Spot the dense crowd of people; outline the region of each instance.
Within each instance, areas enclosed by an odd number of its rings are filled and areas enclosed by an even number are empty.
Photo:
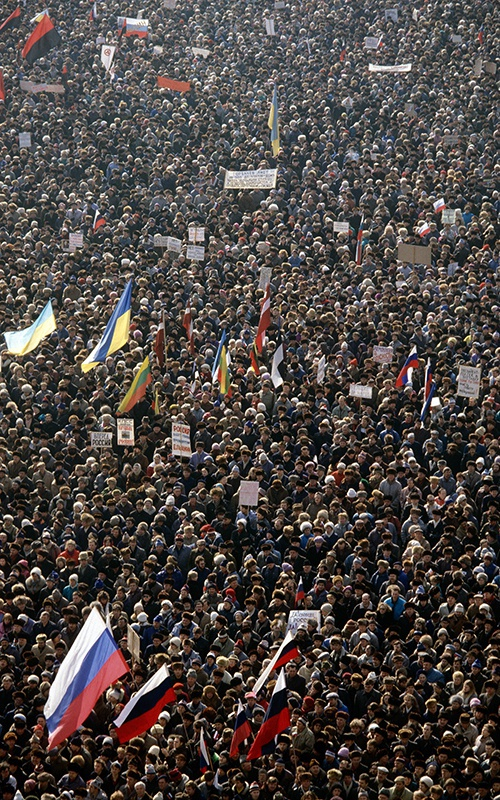
[[[251,2],[97,3],[94,21],[89,2],[51,2],[47,9],[62,43],[30,67],[19,53],[45,4],[25,0],[20,27],[0,30],[5,101],[0,103],[0,330],[27,328],[51,298],[58,329],[26,357],[0,352],[0,795],[7,800],[492,800],[500,795],[500,346],[498,40],[499,6],[489,0],[397,2],[389,15],[382,0]],[[106,617],[131,670],[103,696],[82,728],[51,749],[43,711],[52,683],[93,606]],[[291,724],[268,756],[247,760],[252,735],[235,758],[229,753],[238,702],[242,701],[254,736],[262,725],[277,675],[252,691],[299,608],[304,612],[295,637],[301,656],[285,666]],[[163,663],[169,666],[177,696],[145,734],[120,745],[114,722],[129,699]],[[134,282],[129,344],[88,373],[81,370],[130,277]],[[136,423],[134,444],[117,446],[117,408],[148,353],[154,382],[128,415]],[[277,168],[274,190],[224,190],[225,171]],[[251,358],[264,292],[262,268],[270,268],[271,322],[256,373]],[[227,333],[231,389],[223,396],[212,366],[223,331]],[[478,398],[458,394],[458,373],[462,366],[482,368]],[[173,456],[171,428],[176,421],[191,426],[191,457]],[[275,84],[279,108],[280,150],[273,156],[267,117]],[[188,227],[204,227],[205,260],[187,259]],[[148,19],[148,38],[122,35],[119,15]],[[271,367],[278,335],[284,343],[284,383],[272,382]],[[242,480],[259,482],[258,504],[249,508],[239,501]],[[398,245],[427,246],[425,264],[402,261]],[[395,380],[414,346],[420,361],[405,386]],[[423,413],[425,365],[431,370],[436,389],[428,413]],[[63,93],[27,92],[20,81],[62,85]],[[158,76],[190,83],[187,93],[157,87]],[[93,431],[113,433],[113,447],[95,448],[90,440]],[[182,239],[180,254],[157,246],[156,235]],[[202,772],[199,749],[202,729],[213,762]],[[410,71],[396,74],[369,71],[368,66],[412,65]],[[194,316],[192,349],[182,322],[188,303]],[[101,62],[102,43],[117,47],[108,73]],[[165,318],[165,353],[155,353],[156,330]],[[455,222],[444,222],[439,200],[455,212]],[[140,636],[140,654],[131,652],[130,628]],[[83,247],[69,248],[69,234],[83,233]],[[393,350],[384,364],[373,351],[376,346]],[[364,397],[350,395],[351,384],[367,386]],[[31,147],[20,147],[19,133],[31,133]],[[275,35],[266,35],[265,19],[274,17]],[[365,48],[366,36],[380,40],[375,50]],[[2,8],[2,20],[16,8],[11,1]],[[94,230],[96,211],[106,223]]]

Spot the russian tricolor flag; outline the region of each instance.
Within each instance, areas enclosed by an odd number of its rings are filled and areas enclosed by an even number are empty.
[[[253,760],[258,758],[263,754],[271,753],[275,748],[275,738],[281,733],[290,727],[290,717],[287,699],[287,691],[284,670],[282,670],[277,681],[268,707],[263,722],[247,756],[247,760]]]
[[[250,737],[251,733],[251,726],[246,714],[245,709],[240,699],[238,702],[238,708],[235,720],[234,732],[231,742],[229,753],[231,760],[240,756],[239,747],[244,741]]]
[[[173,682],[166,665],[163,665],[141,688],[128,702],[114,722],[120,743],[125,743],[135,736],[139,736],[157,722],[159,716],[165,705],[175,701],[176,697],[173,688]]]
[[[423,421],[427,415],[435,392],[436,386],[435,382],[433,380],[433,375],[430,363],[430,360],[428,360],[425,373],[424,398],[424,402],[420,417],[421,421]]]
[[[414,347],[404,364],[396,380],[395,385],[397,387],[402,387],[411,382],[412,370],[419,367],[417,351],[416,347]]]
[[[425,236],[429,233],[430,233],[430,226],[428,222],[424,221],[420,228],[418,230],[418,234],[421,238]]]
[[[356,247],[356,253],[355,255],[356,265],[361,265],[362,261],[362,256],[363,246],[362,242],[363,238],[363,233],[364,215],[363,215],[358,229]]]
[[[211,761],[207,746],[205,741],[203,727],[200,730],[200,740],[199,744],[200,752],[200,772],[202,775],[208,770],[212,768]]]
[[[434,202],[433,205],[434,210],[436,214],[439,213],[445,209],[446,209],[446,204],[444,200],[444,198],[440,198]]]
[[[140,38],[147,38],[148,34],[148,20],[133,20],[127,19],[126,25],[125,36],[128,37],[133,36],[137,36]]]
[[[93,608],[68,654],[62,663],[50,689],[44,713],[49,733],[49,749],[56,746],[79,728],[91,713],[101,694],[114,682],[129,671],[129,667],[98,610]]]
[[[303,585],[302,577],[300,577],[295,597],[295,608],[297,609],[299,608],[299,604],[305,600],[305,593]]]
[[[294,635],[291,631],[288,631],[280,647],[274,657],[254,685],[253,691],[256,695],[267,681],[268,677],[273,671],[279,669],[295,658],[300,657],[300,653],[295,642]]]
[[[106,219],[100,213],[98,209],[96,209],[93,225],[93,232],[95,233],[101,227],[105,225],[106,225]]]

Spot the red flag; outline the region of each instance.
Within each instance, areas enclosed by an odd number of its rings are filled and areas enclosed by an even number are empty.
[[[339,58],[340,62],[344,62],[346,54],[346,48],[343,48],[340,54]]]
[[[48,14],[44,14],[42,19],[24,45],[21,55],[31,65],[37,60],[47,54],[51,49],[55,47],[61,42],[61,38],[50,19]]]
[[[271,322],[270,307],[270,284],[267,284],[264,297],[261,306],[261,313],[257,333],[255,339],[255,344],[258,354],[262,353],[265,333]]]
[[[182,324],[186,332],[190,347],[191,354],[193,354],[195,350],[194,346],[193,331],[192,311],[191,310],[190,302],[188,301],[184,315]]]
[[[154,347],[154,351],[158,360],[160,367],[163,367],[165,363],[165,316],[163,312],[161,321],[156,334],[155,342]]]
[[[3,72],[0,68],[0,101],[5,102],[5,90],[4,83]]]
[[[165,88],[182,93],[190,91],[190,82],[179,81],[158,76],[157,79],[157,84],[159,88]]]
[[[9,29],[20,26],[21,16],[21,10],[19,6],[0,24],[0,32]]]

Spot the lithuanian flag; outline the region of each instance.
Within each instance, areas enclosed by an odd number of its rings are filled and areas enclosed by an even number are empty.
[[[128,412],[145,396],[147,387],[152,381],[149,357],[146,356],[129,389],[122,401],[118,407],[118,413]]]

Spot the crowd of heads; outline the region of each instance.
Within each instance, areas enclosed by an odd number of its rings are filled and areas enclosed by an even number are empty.
[[[21,8],[21,26],[0,30],[5,98],[0,104],[0,330],[26,329],[51,299],[58,329],[25,357],[0,352],[0,795],[7,800],[492,800],[500,794],[500,443],[500,293],[499,244],[498,5],[491,2],[398,2],[391,11],[382,0],[253,2],[101,3],[69,3],[53,0],[47,8],[62,43],[29,66],[19,53],[44,5],[27,0]],[[93,607],[106,618],[130,669],[103,697],[75,735],[51,749],[43,710],[53,681]],[[273,752],[249,762],[249,745],[263,724],[277,673],[254,692],[256,682],[293,624],[300,656],[285,666],[290,727],[278,735]],[[120,745],[114,722],[130,698],[165,663],[171,672],[176,698],[144,734]],[[81,371],[129,279],[133,279],[130,341],[89,372]],[[153,384],[129,413],[135,433],[129,446],[117,445],[117,410],[146,355],[150,356]],[[277,170],[275,189],[224,190],[226,170]],[[236,758],[229,753],[239,700],[253,731]],[[230,390],[222,395],[214,360],[224,330],[230,359]],[[252,350],[268,279],[272,315],[261,354]],[[126,36],[117,20],[122,16],[148,19],[148,37]],[[278,100],[279,152],[274,155],[267,118],[275,86]],[[172,424],[190,428],[190,454],[173,455]],[[189,227],[204,228],[204,260],[188,259]],[[240,501],[242,480],[259,484],[253,506]],[[158,76],[189,83],[189,92],[158,88]],[[284,356],[281,384],[271,369],[280,337]],[[419,361],[400,386],[397,378],[413,348]],[[60,93],[27,90],[24,81],[60,85]],[[202,730],[212,760],[206,772],[199,765]],[[110,70],[100,62],[103,44],[117,47]],[[426,366],[434,384],[432,401],[424,412]],[[412,65],[409,72],[369,71],[368,66]],[[158,236],[182,240],[180,253],[159,245]],[[95,447],[94,432],[112,434],[112,447]],[[192,342],[182,322],[189,304],[193,320]],[[164,322],[165,351],[154,346]],[[472,367],[465,391],[458,374]],[[267,35],[265,20],[272,18],[276,35]],[[20,147],[19,135],[28,133],[32,145]],[[82,246],[69,245],[74,233],[83,235]],[[2,9],[2,21],[16,8],[11,2]]]

